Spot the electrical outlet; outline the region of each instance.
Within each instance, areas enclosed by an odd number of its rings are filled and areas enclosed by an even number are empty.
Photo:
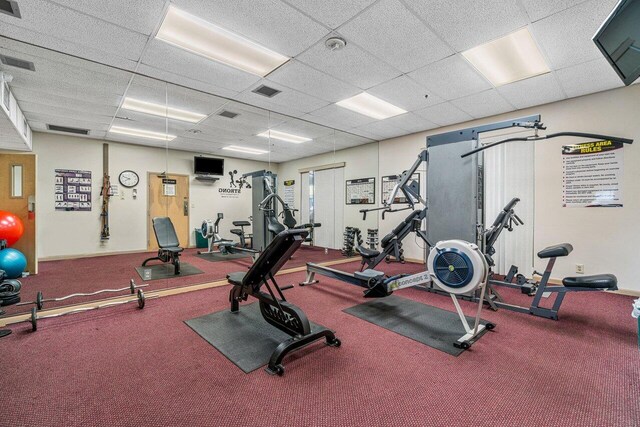
[[[584,264],[576,264],[576,268],[575,269],[576,273],[583,274],[584,274]]]

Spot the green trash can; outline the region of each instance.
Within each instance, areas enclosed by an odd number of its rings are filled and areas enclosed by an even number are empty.
[[[201,233],[199,228],[195,228],[194,231],[195,231],[196,239],[196,247],[199,248],[208,248],[208,239],[204,238]]]

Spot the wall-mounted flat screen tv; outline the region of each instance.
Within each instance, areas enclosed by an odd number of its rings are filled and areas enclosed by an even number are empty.
[[[194,174],[199,175],[224,176],[224,159],[196,156],[194,159]]]
[[[621,0],[594,36],[593,40],[608,61],[625,84],[630,86],[640,75],[640,0]]]

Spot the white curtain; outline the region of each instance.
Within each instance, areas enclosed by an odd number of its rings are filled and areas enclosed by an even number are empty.
[[[493,257],[496,265],[494,271],[499,274],[506,274],[511,265],[517,265],[520,273],[530,276],[533,270],[534,260],[534,215],[535,191],[534,180],[535,142],[511,142],[484,151],[484,168],[485,190],[484,194],[485,210],[485,227],[489,227],[493,222],[500,211],[512,198],[517,197],[521,200],[515,207],[515,213],[525,222],[523,226],[514,227],[513,232],[504,229],[495,245],[496,252]],[[488,143],[511,137],[521,137],[531,134],[527,131],[512,132],[512,130],[508,132],[494,133],[489,137],[480,138],[482,143]]]

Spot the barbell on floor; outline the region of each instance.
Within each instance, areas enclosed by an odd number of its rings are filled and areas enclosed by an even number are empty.
[[[148,298],[141,289],[138,289],[136,298],[123,301],[110,302],[90,307],[82,307],[54,314],[43,315],[39,315],[35,306],[31,310],[30,323],[31,321],[32,331],[37,331],[37,324],[38,320],[42,319],[58,317],[69,314],[78,313],[103,308],[126,304],[132,302],[137,302],[139,308],[142,309],[145,307],[145,303]],[[150,298],[158,298],[157,294]]]
[[[16,304],[17,306],[35,304],[37,309],[38,310],[42,310],[45,302],[54,302],[63,301],[71,298],[78,297],[84,297],[93,296],[104,293],[114,293],[129,290],[132,295],[136,292],[137,289],[149,286],[148,284],[140,285],[136,285],[134,279],[131,279],[128,287],[116,289],[105,289],[89,293],[76,293],[68,295],[61,297],[44,299],[42,291],[38,291],[35,301],[24,302]]]

